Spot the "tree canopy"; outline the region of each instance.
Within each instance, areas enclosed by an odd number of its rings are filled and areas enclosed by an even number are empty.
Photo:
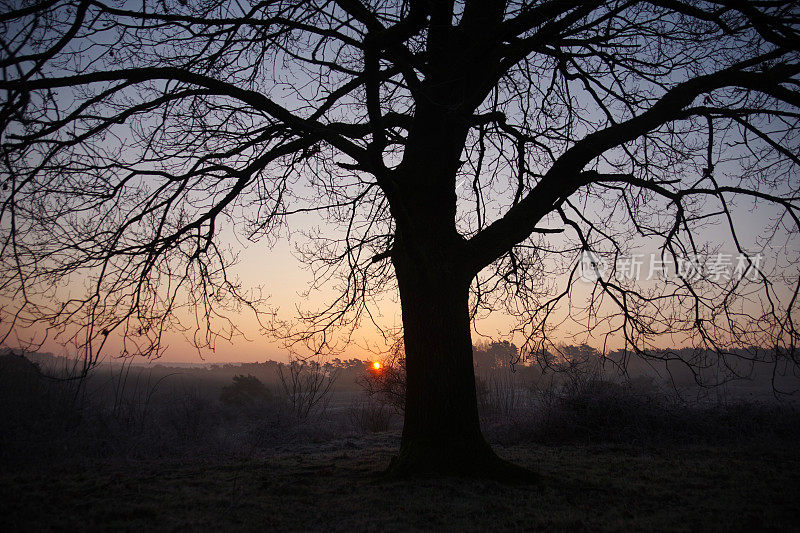
[[[292,1],[232,2],[213,0],[143,1],[45,0],[37,2],[4,1],[0,21],[2,203],[0,209],[2,320],[4,339],[18,326],[41,323],[84,348],[90,362],[110,335],[124,334],[130,353],[156,351],[165,328],[188,325],[201,346],[236,333],[236,324],[224,313],[225,305],[260,307],[261,301],[226,275],[236,250],[226,246],[233,228],[247,239],[283,239],[294,215],[318,212],[324,223],[308,233],[301,256],[313,266],[318,284],[333,283],[341,292],[331,303],[289,326],[265,318],[265,329],[323,353],[333,345],[333,329],[348,330],[373,320],[376,294],[400,291],[410,390],[429,390],[423,375],[445,376],[456,359],[441,354],[470,350],[468,321],[489,310],[501,310],[519,319],[513,334],[525,354],[547,354],[554,328],[577,322],[603,344],[615,338],[633,352],[646,353],[664,339],[724,354],[744,345],[771,347],[774,361],[797,362],[800,63],[800,9],[797,2],[721,0],[575,1]],[[725,252],[738,257],[739,276],[724,276],[705,265],[666,279],[644,280],[618,274],[639,246],[650,247],[663,268],[678,268]],[[589,283],[578,283],[587,253],[596,275]],[[472,370],[464,368],[462,379],[467,391]],[[428,353],[432,366],[416,366]]]

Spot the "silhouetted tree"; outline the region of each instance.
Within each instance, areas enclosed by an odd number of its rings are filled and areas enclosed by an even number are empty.
[[[296,359],[292,359],[288,365],[279,365],[279,378],[289,406],[298,420],[304,420],[317,410],[325,409],[329,400],[329,394],[338,376],[336,369],[327,372],[319,362]]]
[[[242,407],[249,407],[262,403],[270,397],[270,393],[266,386],[257,378],[251,374],[237,374],[232,378],[232,383],[223,387],[220,394],[220,401],[227,404]]]
[[[393,346],[389,356],[383,359],[379,368],[375,368],[372,364],[368,363],[362,369],[361,375],[357,378],[357,383],[369,397],[376,398],[381,404],[389,405],[399,412],[403,411],[405,407],[406,389],[406,378],[405,357],[402,350],[402,342]]]
[[[293,328],[265,320],[265,327],[319,353],[334,349],[334,327],[348,332],[371,317],[376,296],[387,291],[400,293],[407,374],[407,396],[401,449],[391,468],[398,474],[435,471],[492,474],[514,470],[496,457],[481,435],[476,405],[470,322],[485,309],[503,309],[517,317],[525,354],[548,354],[552,326],[571,318],[586,329],[622,339],[627,349],[644,355],[665,332],[724,357],[734,343],[775,347],[770,358],[796,360],[798,185],[799,54],[797,2],[652,0],[638,1],[357,0],[232,2],[215,0],[116,2],[97,0],[5,1],[0,19],[2,211],[2,323],[6,333],[39,322],[83,349],[90,364],[111,336],[123,335],[127,352],[157,352],[165,329],[193,320],[195,342],[207,347],[238,332],[223,307],[228,303],[265,309],[225,273],[236,254],[220,244],[235,224],[248,239],[281,237],[291,215],[315,212],[325,216],[325,231],[310,231],[301,257],[313,266],[319,283],[329,281],[342,291],[329,307],[302,315]],[[710,272],[647,283],[613,275],[639,240],[659,247],[662,261],[675,265],[713,249],[723,234],[744,258],[743,277],[726,281]],[[581,264],[596,278],[574,293]],[[763,240],[753,243],[738,230],[764,229]],[[751,258],[769,251],[774,273]],[[568,317],[557,314],[558,303],[572,297]]]
[[[507,341],[493,341],[483,344],[479,343],[473,346],[473,356],[475,367],[478,372],[487,371],[500,366],[509,365],[514,366],[520,359],[518,349],[516,345]]]

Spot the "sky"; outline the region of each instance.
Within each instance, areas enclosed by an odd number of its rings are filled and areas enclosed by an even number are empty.
[[[228,239],[240,252],[240,264],[231,270],[231,274],[238,275],[245,289],[261,286],[270,306],[278,311],[281,318],[289,320],[294,316],[296,305],[308,310],[320,306],[334,295],[331,291],[323,291],[308,298],[302,295],[313,276],[292,253],[295,241],[280,238],[272,247],[262,243],[246,243]],[[183,362],[213,361],[218,362],[237,362],[260,361],[267,359],[286,360],[289,352],[277,342],[265,335],[252,315],[246,313],[232,317],[236,324],[245,334],[245,338],[234,338],[232,342],[219,341],[214,352],[198,353],[181,334],[174,332],[167,336],[164,360]],[[740,235],[747,241],[753,242],[775,212],[751,211],[743,204],[735,217]],[[513,322],[498,310],[478,320],[473,340],[482,339],[481,334],[498,339]],[[345,356],[362,357],[369,352],[364,348],[368,345],[378,347],[382,341],[372,328],[364,328],[356,336],[355,341]],[[380,302],[380,323],[391,330],[400,327],[400,310],[396,299],[389,295]],[[722,227],[709,229],[704,240],[721,246],[721,251],[731,256],[736,252]],[[571,343],[591,339],[569,336],[580,328],[565,325],[561,333],[563,339]],[[66,349],[52,339],[48,339],[42,347],[43,351],[61,353]],[[577,282],[574,297],[579,305],[581,298],[585,298],[590,284]],[[19,333],[22,339],[41,340],[41,331]],[[796,237],[788,245],[788,254],[796,254],[800,248]],[[644,244],[641,250],[645,264],[653,250]],[[601,212],[592,213],[591,204],[586,213],[595,214],[602,220]],[[291,77],[294,73],[286,72],[281,78]],[[112,342],[108,351],[111,355],[115,349]],[[325,231],[325,222],[318,222]]]
[[[278,311],[281,318],[290,319],[295,316],[297,305],[306,310],[320,305],[335,294],[332,290],[322,291],[307,299],[303,294],[312,278],[311,274],[293,254],[295,240],[279,239],[271,247],[264,242],[252,243],[233,240],[240,252],[238,263],[231,272],[240,279],[244,288],[261,287],[271,307]],[[218,342],[214,351],[199,352],[182,334],[173,331],[167,334],[162,362],[214,363],[239,362],[256,362],[270,360],[287,361],[290,353],[281,344],[264,333],[250,312],[231,317],[245,335]],[[373,327],[363,327],[354,338],[354,342],[339,356],[346,358],[372,359],[376,356],[368,350],[386,346]],[[500,339],[514,322],[499,310],[491,313],[478,320],[473,335],[473,342],[489,338]],[[766,212],[748,212],[743,208],[742,214],[735,219],[741,222],[743,238],[751,242],[768,220]],[[392,295],[381,300],[379,322],[389,329],[401,326],[400,307]],[[585,336],[570,337],[570,333],[580,333],[580,328],[565,323],[561,331],[564,341],[571,344],[577,344],[585,340],[591,344],[598,339]],[[574,284],[573,303],[580,305],[580,299],[587,296],[593,284],[580,280]],[[47,339],[40,351],[58,354],[71,353],[70,347],[64,347],[52,339]],[[708,240],[723,240],[724,232],[718,228],[706,234]],[[106,351],[105,360],[113,360],[118,344],[112,341]],[[646,253],[637,258],[642,261],[642,276],[646,275],[650,258]],[[20,332],[23,339],[41,339],[41,333]],[[729,245],[724,249],[735,264],[735,258]],[[800,251],[800,244],[795,238],[796,251]]]

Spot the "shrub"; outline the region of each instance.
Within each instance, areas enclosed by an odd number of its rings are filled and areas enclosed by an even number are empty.
[[[401,354],[396,353],[391,359],[383,362],[380,368],[376,369],[371,366],[366,367],[364,373],[357,381],[368,397],[373,398],[381,405],[390,405],[397,413],[403,413],[405,406],[406,382],[405,359]]]
[[[392,407],[385,402],[377,401],[372,398],[364,398],[353,403],[349,410],[349,416],[351,424],[358,430],[368,432],[381,432],[390,429],[392,422],[394,413]]]
[[[300,421],[305,420],[315,413],[321,413],[326,410],[330,399],[330,393],[338,375],[336,371],[327,369],[317,361],[309,361],[298,359],[292,359],[288,365],[282,365],[278,367],[280,381],[284,391],[288,405],[296,419]]]
[[[271,395],[269,389],[257,378],[251,374],[234,376],[231,384],[223,387],[220,396],[220,401],[224,404],[241,407],[252,407],[269,399]]]

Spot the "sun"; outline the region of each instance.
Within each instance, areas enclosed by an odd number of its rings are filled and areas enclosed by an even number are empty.
[[[380,362],[376,361],[372,364],[372,365],[375,370],[380,370],[382,366]]]

